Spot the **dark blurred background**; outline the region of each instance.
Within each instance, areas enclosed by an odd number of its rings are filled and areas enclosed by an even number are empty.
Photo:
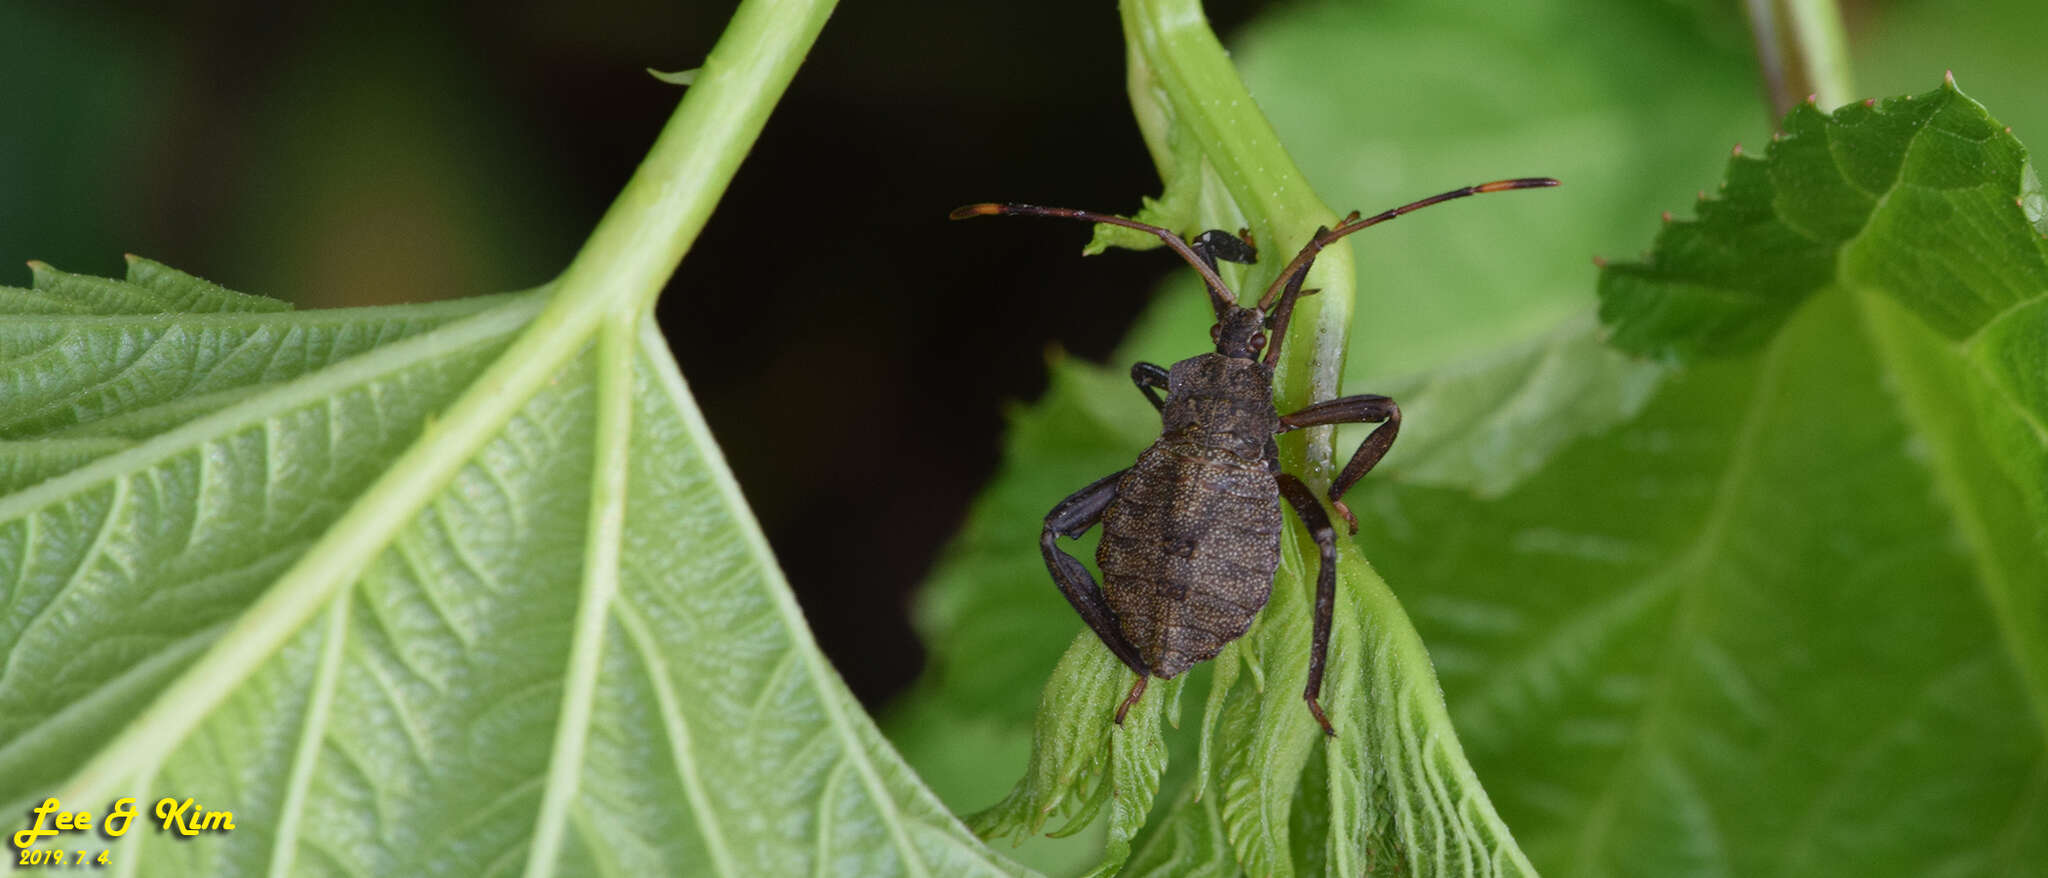
[[[1129,212],[1159,184],[1128,112],[1118,14],[1107,0],[1042,0],[1032,3],[843,3],[661,302],[661,325],[826,650],[857,695],[872,706],[908,684],[923,662],[905,611],[909,596],[996,462],[1006,406],[1038,395],[1051,346],[1096,359],[1110,351],[1173,259],[1122,252],[1083,261],[1084,226],[1050,223],[948,224],[944,214],[959,203],[1004,198]],[[0,16],[0,267],[40,258],[70,271],[119,276],[123,251],[142,254],[229,286],[320,307],[418,301],[539,285],[560,270],[629,175],[682,94],[643,71],[697,67],[736,5],[728,2],[353,4],[333,9],[223,0],[168,10],[146,3],[8,3]],[[1210,0],[1211,21],[1226,35],[1258,4]],[[0,268],[0,284],[27,285],[26,268]]]

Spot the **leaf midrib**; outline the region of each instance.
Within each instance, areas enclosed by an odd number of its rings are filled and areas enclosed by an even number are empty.
[[[2048,678],[2026,673],[2027,653],[2011,618],[1996,594],[2011,591],[2012,574],[1997,565],[2001,554],[1991,549],[1990,529],[1980,513],[1981,503],[1967,488],[1967,480],[1958,476],[1962,462],[1953,459],[1953,450],[1906,409],[1908,402],[1894,393],[1901,420],[1912,435],[1932,451],[1930,469],[1936,495],[1943,498],[1958,520],[1958,529],[1973,550],[1968,553],[1971,566],[1979,572],[1977,593],[1995,621],[1994,625],[2034,707],[2037,730],[2048,740]],[[1832,285],[1847,288],[1846,279],[1854,276],[1844,260],[1866,240],[1874,222],[1900,188],[1909,184],[1903,179],[1915,147],[1929,133],[1953,135],[1933,125],[1936,115],[1931,115],[1909,135],[1893,180],[1878,193],[1857,186],[1828,137],[1827,155],[1842,183],[1874,197],[1859,229],[1833,247]],[[1875,330],[1875,322],[1885,317],[1874,312],[1868,294],[1890,295],[1887,291],[1870,291],[1856,286],[1859,295],[1852,296],[1860,327],[1889,386],[1902,387],[1903,355]],[[1960,361],[2008,403],[2012,402],[2005,386],[1986,373],[1979,359],[1968,354],[1977,339],[1994,324],[2048,297],[2046,290],[2002,308],[1961,340],[1950,340]],[[2022,406],[2010,403],[2007,408],[2033,429],[2036,438],[2048,450],[2048,430]],[[1942,97],[1953,100],[1953,92]]]
[[[1969,564],[1978,571],[1977,593],[1994,621],[1994,627],[2033,707],[2037,730],[2048,739],[2048,678],[2027,672],[2027,653],[2013,619],[1997,595],[2012,590],[2012,573],[1999,566],[2000,553],[1993,551],[1990,530],[1980,511],[1982,500],[1968,489],[1968,480],[1959,476],[1963,462],[1954,459],[1955,449],[1930,432],[1923,419],[1914,417],[1908,400],[1898,393],[1891,394],[1906,430],[1931,451],[1929,468],[1936,496],[1942,497],[1957,520],[1957,528],[1970,547]],[[1947,341],[1965,367],[2009,403],[2008,409],[2031,427],[2044,448],[2048,450],[2048,430],[2023,407],[2013,404],[2003,384],[1984,372],[1979,359],[1968,354],[1977,339],[1994,324],[2048,297],[2046,290],[2001,309],[1963,339]],[[1875,312],[1869,295],[1890,295],[1887,291],[1870,291],[1858,285],[1853,300],[1859,327],[1890,387],[1906,387],[1904,355],[1876,330],[1876,322],[1888,318]],[[1936,129],[1930,123],[1918,127],[1908,138],[1897,176],[1883,192],[1877,194],[1861,228],[1834,248],[1834,285],[1847,288],[1851,273],[1845,260],[1867,237],[1874,221],[1904,182],[1903,177],[1913,149],[1921,137]],[[1850,179],[1832,150],[1828,153],[1843,181]]]
[[[561,839],[572,816],[585,755],[608,622],[618,595],[633,417],[633,357],[631,324],[627,316],[615,314],[601,326],[596,347],[598,389],[594,429],[584,568],[554,742],[525,874],[530,878],[553,874],[559,861]]]
[[[1984,605],[2011,666],[2032,707],[2037,731],[2048,741],[2048,691],[2044,691],[2044,675],[2029,672],[2028,651],[2010,610],[2000,596],[2014,590],[2015,575],[2000,563],[2004,555],[1994,550],[1992,528],[1981,512],[1982,498],[1970,489],[1970,481],[1961,474],[1965,463],[1955,458],[1956,449],[1942,437],[1933,433],[1922,418],[1915,416],[1907,393],[1892,393],[1892,397],[1906,430],[1924,447],[1929,448],[1928,465],[1934,495],[1946,505],[1954,517],[1956,531],[1968,546],[1968,563],[1977,573],[1974,592]],[[1872,347],[1889,386],[1900,388],[1907,386],[1905,355],[1876,326],[1890,317],[1876,312],[1869,296],[1882,294],[1866,292],[1850,297],[1856,301],[1860,329]],[[2004,387],[1983,374],[1977,360],[1959,349],[1954,351],[1962,363],[2004,398]],[[2015,408],[2026,421],[2023,409]]]

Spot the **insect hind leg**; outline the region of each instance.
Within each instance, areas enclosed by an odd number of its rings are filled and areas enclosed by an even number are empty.
[[[1118,714],[1119,723],[1130,702],[1142,692],[1149,669],[1134,646],[1123,636],[1100,589],[1085,566],[1057,546],[1058,537],[1077,538],[1098,523],[1110,502],[1115,498],[1117,486],[1127,469],[1102,478],[1062,500],[1047,514],[1041,537],[1042,556],[1055,583],[1077,613],[1117,659],[1139,675],[1139,684]]]
[[[1327,735],[1335,736],[1334,729],[1320,703],[1320,692],[1326,666],[1331,633],[1335,587],[1334,528],[1312,491],[1299,478],[1283,472],[1275,476],[1281,492],[1313,535],[1320,552],[1314,610],[1309,674],[1303,695],[1312,714]]]

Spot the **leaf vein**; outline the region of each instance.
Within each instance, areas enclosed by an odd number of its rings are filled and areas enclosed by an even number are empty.
[[[320,657],[315,669],[310,701],[288,774],[285,796],[278,810],[277,829],[273,838],[269,873],[274,877],[292,874],[298,839],[298,828],[303,818],[313,775],[317,767],[322,743],[328,728],[329,712],[343,659],[348,617],[346,595],[340,595],[330,604]]]
[[[621,594],[613,604],[613,611],[640,658],[642,669],[655,695],[662,722],[670,743],[670,756],[694,819],[705,842],[707,852],[716,873],[725,876],[740,876],[717,818],[718,813],[697,773],[696,761],[691,749],[692,738],[665,660],[654,648],[656,638],[641,619],[631,600]]]
[[[115,523],[125,508],[131,491],[127,479],[118,479],[112,485],[112,497],[92,541],[71,569],[63,583],[50,593],[48,598],[23,624],[0,669],[12,668],[18,659],[20,650],[29,642],[31,632],[62,600],[79,583],[94,560],[104,552]],[[24,545],[22,565],[25,571],[29,563],[29,546]]]

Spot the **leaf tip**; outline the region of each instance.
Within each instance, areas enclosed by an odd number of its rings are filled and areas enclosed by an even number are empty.
[[[1876,104],[1876,98],[1867,98],[1862,102],[1864,107],[1869,108],[1874,108]]]
[[[1660,218],[1662,223],[1667,224],[1671,223],[1673,218],[1671,211],[1666,210],[1661,213]]]
[[[1740,143],[1736,143],[1731,150],[1731,155],[1734,157],[1739,157],[1743,155],[1743,148]]]
[[[1956,82],[1952,69],[1947,69],[1944,74],[1944,86],[1951,89],[1956,89]]]
[[[1608,261],[1603,257],[1595,255],[1597,256],[1592,257],[1592,262],[1596,268],[1600,268],[1604,269],[1608,265]]]

